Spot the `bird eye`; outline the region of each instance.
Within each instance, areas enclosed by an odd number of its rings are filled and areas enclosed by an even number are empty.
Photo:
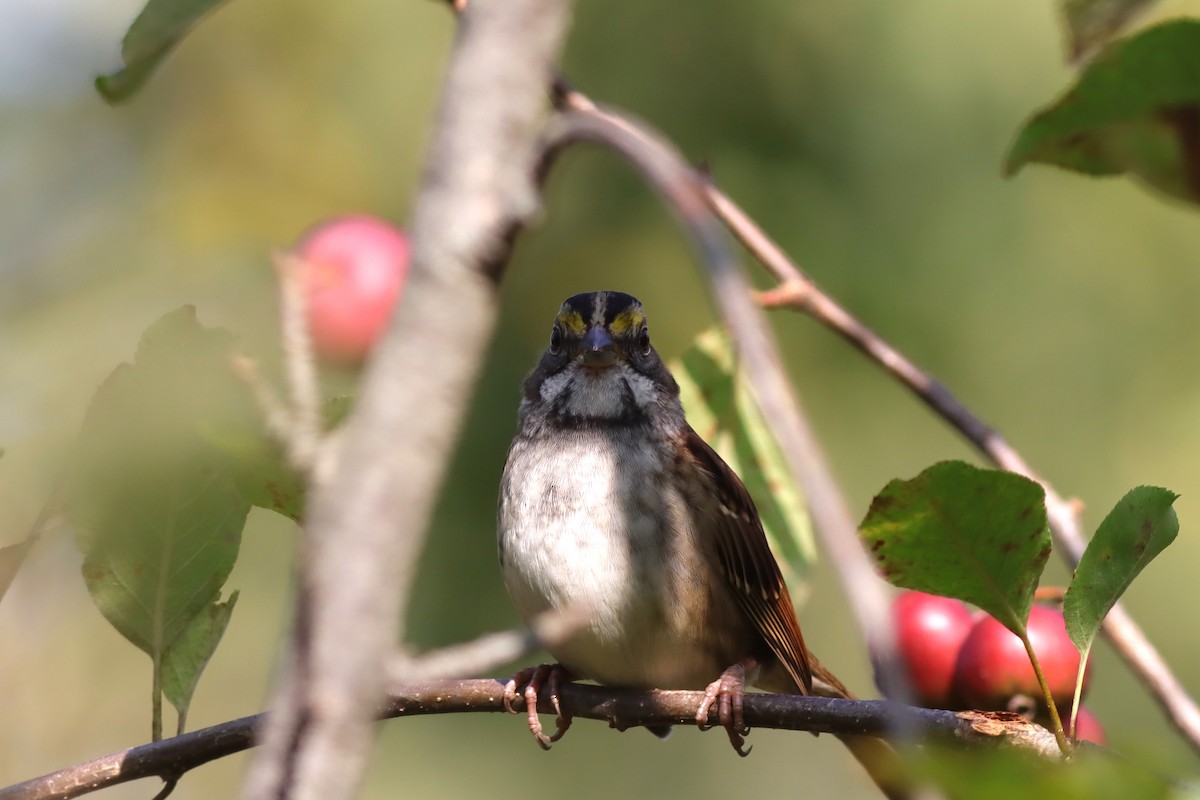
[[[556,326],[552,330],[550,338],[549,349],[552,354],[557,354],[561,352],[562,348],[562,334],[560,329]]]
[[[640,334],[638,340],[638,344],[642,355],[649,355],[651,349],[650,338],[647,330],[643,329]]]

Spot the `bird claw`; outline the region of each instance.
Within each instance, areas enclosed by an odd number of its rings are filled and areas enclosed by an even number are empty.
[[[705,691],[705,696],[696,713],[696,722],[701,731],[714,727],[708,723],[711,708],[716,704],[720,726],[725,728],[731,744],[739,756],[746,757],[752,748],[745,747],[745,735],[751,731],[744,721],[744,703],[746,663],[741,662],[726,669],[719,678],[708,685]]]
[[[505,685],[503,702],[507,711],[514,714],[519,712],[513,706],[513,701],[518,697],[518,688],[524,684],[525,688],[521,695],[525,703],[529,729],[541,748],[547,750],[567,732],[573,719],[562,711],[559,696],[559,688],[563,680],[569,681],[573,678],[567,669],[558,664],[543,664],[533,667],[529,667],[521,670]],[[551,702],[556,714],[556,728],[554,734],[545,735],[537,708],[538,695],[543,685],[548,687]]]

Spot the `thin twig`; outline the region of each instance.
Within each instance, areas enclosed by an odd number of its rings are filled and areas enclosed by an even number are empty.
[[[421,681],[455,678],[486,673],[506,664],[515,662],[541,649],[549,649],[562,642],[581,629],[591,617],[586,606],[574,606],[562,612],[548,611],[531,621],[529,628],[486,634],[470,642],[448,646],[416,657],[402,651],[393,655],[387,667],[389,684],[398,685]]]
[[[289,445],[292,439],[293,427],[293,414],[288,405],[262,375],[257,361],[243,354],[235,353],[232,357],[230,365],[234,374],[249,390],[257,406],[267,432],[282,448],[291,466],[298,469],[299,465],[292,460],[292,451]]]
[[[1050,731],[1006,713],[960,712],[906,707],[888,702],[750,693],[745,696],[745,721],[752,727],[846,735],[884,736],[894,729],[896,716],[906,716],[922,741],[1014,747],[1053,761],[1059,757]],[[0,789],[0,800],[67,800],[122,783],[158,776],[173,781],[203,764],[253,747],[268,717],[260,713],[124,750]],[[619,729],[641,726],[696,725],[695,710],[703,698],[703,692],[625,690],[571,683],[559,688],[562,711],[575,717],[602,720]],[[504,712],[504,679],[475,679],[419,682],[392,687],[378,719],[435,714]],[[544,713],[556,713],[547,692],[542,692],[538,708]],[[519,709],[524,701],[519,697],[514,705]],[[519,724],[514,720],[514,737]]]
[[[164,800],[172,794],[177,786],[179,778],[173,776],[172,778],[166,779],[163,786],[160,790],[151,800]]]
[[[322,439],[322,429],[315,352],[307,318],[307,299],[302,280],[304,265],[299,257],[289,252],[278,252],[272,255],[279,285],[281,327],[281,344],[283,352],[285,372],[288,382],[292,421],[291,434],[286,443],[290,460],[305,474],[311,474]]]
[[[301,280],[302,266],[299,257],[287,252],[272,253],[279,289],[280,319],[280,337],[285,371],[288,382],[288,397],[286,402],[261,374],[256,360],[239,353],[234,355],[231,366],[235,375],[246,385],[257,405],[267,431],[281,446],[288,464],[300,474],[313,478],[323,436],[315,358],[311,337],[306,318],[306,299]]]

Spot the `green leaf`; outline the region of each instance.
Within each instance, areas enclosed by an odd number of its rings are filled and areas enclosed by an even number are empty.
[[[140,341],[134,363],[119,365],[96,393],[86,415],[72,468],[65,481],[66,505],[84,554],[83,577],[98,610],[123,635],[152,658],[157,688],[167,651],[198,615],[216,603],[236,560],[249,505],[236,484],[236,471],[227,456],[209,445],[200,429],[248,425],[255,415],[246,391],[229,368],[233,339],[227,332],[201,327],[192,308],[184,307],[161,318],[148,328]]]
[[[211,603],[199,611],[167,649],[163,659],[163,694],[176,709],[179,717],[177,735],[184,732],[187,713],[201,674],[211,658],[227,627],[234,607],[238,598],[238,592],[234,591],[224,603]]]
[[[173,465],[154,480],[145,477],[125,487],[110,486],[106,498],[94,498],[86,519],[80,522],[84,552],[83,575],[94,602],[109,622],[135,645],[157,661],[200,611],[215,601],[236,560],[241,534],[249,507],[218,463],[196,459],[192,463]]]
[[[278,513],[297,522],[301,521],[305,502],[305,487],[302,479],[288,464],[280,446],[263,431],[247,427],[227,426],[200,430],[208,442],[228,458],[235,477],[238,490],[246,501],[252,505]]]
[[[715,327],[700,334],[688,350],[669,365],[680,387],[682,400],[690,424],[720,455],[744,482],[756,505],[770,544],[793,586],[798,573],[803,571],[815,560],[815,548],[805,500],[786,465],[776,442],[744,379],[736,367],[735,354],[728,335]]]
[[[127,32],[122,42],[122,59],[124,68],[108,75],[96,77],[95,88],[108,103],[115,104],[128,99],[137,92],[159,64],[176,44],[197,22],[202,16],[220,4],[221,0],[149,0]]]
[[[1180,526],[1172,505],[1178,495],[1164,488],[1143,486],[1132,490],[1121,499],[1103,521],[1081,558],[1064,599],[1063,611],[1068,631],[1077,648],[1083,653],[1089,650],[1105,616],[1144,567],[1176,538]]]
[[[1024,630],[1038,579],[1051,550],[1042,486],[1033,481],[1010,472],[980,469],[959,461],[936,463],[911,480],[893,480],[876,496],[860,528],[861,538],[887,580],[897,586],[961,599],[979,606],[1019,636]]]
[[[1066,26],[1070,57],[1074,60],[1103,45],[1135,16],[1154,4],[1158,0],[1063,0],[1063,13]]]
[[[1174,197],[1200,203],[1200,21],[1184,19],[1157,25],[1126,39],[1115,41],[1087,67],[1075,85],[1062,97],[1027,120],[1007,155],[1005,171],[1010,176],[1029,163],[1049,164],[1095,176],[1129,174]]]
[[[928,746],[910,760],[917,773],[955,800],[1010,800],[1020,797],[1066,800],[1180,800],[1185,796],[1177,783],[1130,759],[1094,756],[1085,751],[1070,760],[1047,759],[1016,748]]]
[[[253,505],[281,514],[297,522],[302,521],[306,497],[306,491],[303,479],[288,463],[281,446],[264,431],[256,416],[252,425],[230,425],[228,419],[222,427],[204,428],[201,432],[212,445],[229,457],[235,471],[239,488],[246,500]],[[324,430],[331,430],[341,423],[352,407],[354,398],[345,394],[326,399],[321,408]]]

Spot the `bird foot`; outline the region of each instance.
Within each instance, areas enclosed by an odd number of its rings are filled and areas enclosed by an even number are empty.
[[[525,704],[529,729],[542,749],[549,750],[552,743],[561,739],[572,723],[572,718],[562,712],[559,697],[559,688],[562,682],[569,682],[573,676],[566,668],[558,664],[544,664],[533,667],[529,667],[521,670],[506,684],[504,692],[504,706],[511,713],[519,713],[513,706],[513,702],[518,696],[518,687],[524,686],[523,697]],[[537,708],[538,695],[543,685],[548,687],[551,702],[556,714],[556,731],[550,735],[544,734]]]
[[[705,691],[705,696],[696,713],[696,720],[700,730],[706,730],[712,727],[709,723],[709,715],[713,705],[717,705],[718,718],[721,725],[725,728],[732,746],[739,755],[745,758],[749,753],[751,748],[744,748],[746,735],[750,730],[744,723],[743,704],[747,668],[753,665],[747,659],[726,669],[717,680],[709,684]]]

